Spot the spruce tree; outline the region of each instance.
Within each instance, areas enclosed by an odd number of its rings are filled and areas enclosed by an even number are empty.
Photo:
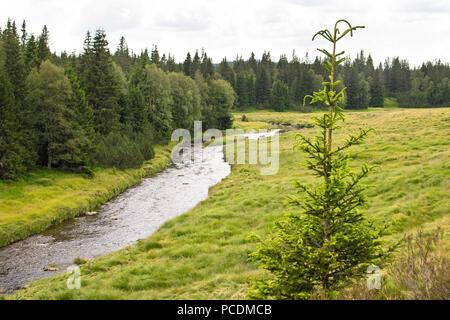
[[[369,105],[370,101],[370,87],[369,83],[365,80],[363,72],[359,74],[358,80],[359,88],[357,97],[358,103],[358,109],[367,109]]]
[[[17,117],[17,107],[14,98],[13,90],[3,66],[2,51],[0,47],[0,179],[15,179],[21,174],[25,172],[27,168],[25,161],[25,154],[27,151],[21,143],[23,139],[22,134],[19,130],[19,123]]]
[[[250,100],[248,84],[247,85],[248,79],[247,81],[248,76],[246,72],[241,72],[237,74],[236,81],[235,90],[237,98],[235,102],[238,109],[242,110],[250,106]]]
[[[29,74],[32,69],[35,68],[39,67],[40,63],[39,61],[38,48],[34,35],[31,35],[26,43],[25,51],[25,55],[24,62],[25,66],[26,74]]]
[[[141,54],[140,58],[140,62],[143,68],[151,63],[151,61],[150,57],[148,53],[148,49],[146,48]]]
[[[290,83],[289,82],[289,63],[286,56],[284,55],[282,55],[277,65],[277,79],[280,80],[286,84]]]
[[[190,73],[191,78],[194,78],[195,75],[198,70],[200,69],[201,61],[198,51],[198,49],[195,54],[193,59],[192,64],[191,75]]]
[[[130,85],[128,92],[126,108],[123,113],[123,121],[132,131],[136,133],[140,133],[144,132],[147,127],[149,114],[148,113],[148,107],[145,106],[144,97],[138,86]]]
[[[116,63],[120,66],[125,73],[128,73],[130,70],[132,62],[131,59],[129,49],[126,42],[125,38],[122,36],[120,39],[119,44],[116,51],[114,55],[114,59]]]
[[[8,20],[7,24],[7,28],[3,31],[3,46],[5,58],[5,70],[8,76],[10,82],[12,86],[16,103],[20,106],[22,104],[25,92],[25,77],[26,79],[25,67],[22,54],[21,53],[20,42],[15,23]]]
[[[371,97],[369,105],[371,107],[384,107],[384,98],[383,89],[380,77],[380,72],[378,68],[374,73],[374,74],[370,88],[370,95]]]
[[[233,69],[228,62],[226,58],[224,58],[217,68],[217,72],[221,75],[222,79],[223,79],[229,82],[234,89],[235,83],[235,73]]]
[[[89,142],[89,145],[86,145],[86,154],[91,152],[95,137],[94,120],[94,113],[92,107],[88,103],[85,92],[81,87],[80,82],[71,62],[68,62],[65,67],[65,76],[69,79],[71,87],[72,93],[68,103],[68,107],[71,108],[74,114],[74,119],[84,132]]]
[[[96,132],[106,136],[110,132],[119,128],[119,106],[118,102],[121,92],[114,70],[113,62],[109,50],[105,32],[102,30],[97,30],[94,38],[92,40],[88,32],[85,42],[84,54],[81,58],[81,76],[80,78],[83,90],[85,91],[88,104],[92,106],[94,113],[94,125]]]
[[[151,53],[151,62],[157,66],[161,67],[161,61],[158,49],[156,45],[154,46],[153,47]]]
[[[49,34],[48,30],[46,26],[44,26],[41,34],[38,39],[37,43],[38,51],[38,55],[39,63],[51,58],[51,53],[50,51],[48,41],[49,43]]]
[[[207,56],[206,52],[203,52],[201,65],[200,69],[202,74],[205,79],[208,79],[209,77],[213,77],[215,72],[214,66],[212,60],[212,59]]]
[[[25,48],[28,37],[28,35],[26,29],[26,23],[24,19],[23,21],[21,31],[22,32],[21,37],[21,46],[23,50]]]
[[[304,68],[302,71],[301,75],[299,93],[299,97],[301,97],[301,101],[303,101],[304,97],[309,93],[314,90],[314,85],[313,87],[314,80],[314,76],[315,74],[313,70],[309,68]]]
[[[177,64],[176,64],[174,56],[173,56],[170,54],[169,54],[167,62],[167,68],[169,72],[175,72],[177,69]]]
[[[256,105],[256,91],[255,84],[256,82],[255,75],[251,69],[247,74],[247,89],[249,102],[249,106],[251,107]]]
[[[185,75],[190,76],[193,74],[192,71],[192,59],[190,53],[191,52],[188,52],[187,56],[183,64],[183,70],[185,74]]]
[[[341,107],[344,102],[345,88],[339,92],[335,91],[341,82],[336,80],[336,69],[346,58],[339,58],[345,53],[337,51],[337,43],[347,34],[353,35],[354,30],[364,27],[352,27],[346,20],[339,20],[336,24],[333,33],[328,30],[322,30],[314,36],[313,40],[320,35],[333,44],[332,53],[319,49],[328,58],[323,65],[330,74],[329,81],[323,83],[323,89],[306,98],[311,98],[311,103],[320,103],[328,106],[329,112],[313,118],[316,126],[320,128],[320,133],[314,139],[298,134],[299,148],[308,155],[308,168],[312,170],[320,183],[315,186],[306,186],[298,182],[294,183],[299,194],[290,196],[289,204],[300,207],[301,212],[287,216],[277,221],[275,230],[269,238],[260,242],[256,251],[250,255],[250,259],[258,262],[271,273],[272,277],[255,282],[249,293],[250,298],[309,299],[314,290],[319,290],[330,297],[351,279],[363,275],[368,266],[383,255],[380,239],[381,231],[374,227],[372,222],[358,209],[366,203],[362,193],[366,190],[358,184],[369,174],[370,168],[365,164],[359,173],[352,172],[347,165],[349,157],[342,151],[363,142],[370,130],[362,129],[359,134],[349,137],[340,147],[334,144],[334,133],[345,118]],[[338,27],[340,23],[345,23],[349,27],[341,33]]]
[[[258,70],[258,64],[255,57],[255,54],[252,52],[250,57],[247,63],[249,68],[252,70],[253,70],[254,74],[257,74]]]
[[[287,110],[289,108],[290,100],[289,90],[288,86],[284,82],[280,80],[276,80],[273,85],[271,91],[271,97],[270,99],[271,103],[271,107],[277,111],[280,112]]]
[[[360,88],[358,71],[356,65],[353,65],[348,72],[348,74],[346,74],[345,83],[347,87],[346,93],[347,93],[345,108],[348,109],[356,109],[360,108],[359,101],[358,97]]]
[[[375,70],[373,62],[373,60],[370,54],[369,55],[367,59],[365,70],[366,78],[371,77],[373,78]]]
[[[242,57],[238,55],[235,60],[234,62],[233,69],[236,74],[247,71],[247,66],[245,62]]]
[[[271,91],[270,80],[268,74],[268,72],[263,68],[261,68],[257,77],[255,87],[256,85],[255,91],[256,89],[256,100],[257,104],[262,105],[266,105],[269,103],[270,97],[270,89]]]

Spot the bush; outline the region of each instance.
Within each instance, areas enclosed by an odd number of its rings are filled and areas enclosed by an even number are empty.
[[[446,300],[450,299],[450,274],[448,271],[450,268],[450,261],[442,247],[443,241],[443,232],[438,228],[434,233],[426,235],[423,231],[419,230],[415,236],[409,236],[405,237],[405,241],[406,245],[389,269],[383,278],[381,290],[369,290],[365,281],[358,282],[349,288],[341,292],[338,298],[342,299],[361,300],[393,300],[397,299],[418,300]]]
[[[153,141],[153,136],[150,130],[147,130],[147,131],[143,133],[135,134],[132,138],[133,141],[137,146],[144,159],[144,161],[150,160],[150,159],[154,158],[155,154],[152,141]]]
[[[140,167],[144,161],[144,157],[137,143],[136,143],[126,136],[119,133],[110,133],[107,137],[101,138],[94,156],[94,160],[98,165],[111,167],[115,167],[120,169]]]

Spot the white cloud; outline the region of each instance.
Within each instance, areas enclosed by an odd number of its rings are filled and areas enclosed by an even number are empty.
[[[400,56],[415,64],[438,58],[448,62],[450,23],[450,5],[448,1],[404,0],[380,0],[376,1],[346,0],[336,1],[314,0],[284,0],[280,1],[260,0],[231,0],[227,1],[213,0],[205,1],[197,0],[187,1],[167,0],[163,1],[127,0],[70,1],[64,0],[15,0],[15,2],[0,2],[0,20],[4,26],[8,17],[16,20],[19,25],[24,18],[32,32],[39,33],[45,23],[50,30],[52,50],[81,50],[85,32],[101,27],[106,30],[113,51],[121,35],[125,36],[130,48],[137,52],[154,44],[163,52],[175,54],[177,60],[183,60],[187,52],[204,49],[218,62],[225,56],[232,60],[237,54],[248,57],[253,50],[259,57],[265,49],[271,51],[274,60],[284,53],[290,56],[293,49],[301,57],[308,51],[310,56],[316,55],[316,48],[329,45],[323,41],[312,42],[311,38],[318,29],[331,28],[336,19],[345,18],[354,24],[364,24],[367,28],[357,33],[354,38],[345,40],[341,45],[353,56],[361,49],[371,53],[376,62],[390,56]]]

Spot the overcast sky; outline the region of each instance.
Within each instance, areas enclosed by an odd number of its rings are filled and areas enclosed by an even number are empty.
[[[275,61],[284,53],[291,57],[293,50],[302,58],[307,51],[311,59],[317,55],[316,47],[328,46],[323,40],[311,42],[312,35],[319,29],[332,27],[334,20],[345,18],[355,25],[364,24],[366,28],[340,44],[353,58],[360,49],[371,53],[376,63],[390,56],[398,56],[408,59],[413,66],[423,61],[438,59],[448,62],[450,57],[450,0],[378,0],[374,1],[352,0],[329,1],[323,0],[207,0],[179,0],[146,1],[142,0],[37,0],[16,0],[0,2],[0,16],[3,27],[8,17],[17,21],[19,26],[25,18],[29,31],[38,34],[45,23],[50,31],[50,42],[52,51],[80,51],[86,31],[101,28],[106,30],[112,51],[116,48],[119,38],[124,35],[131,50],[139,53],[142,49],[157,44],[160,53],[174,53],[177,61],[185,60],[186,52],[204,48],[216,63],[225,56],[232,61],[238,53],[246,59],[253,50],[259,58],[265,49],[270,51]]]

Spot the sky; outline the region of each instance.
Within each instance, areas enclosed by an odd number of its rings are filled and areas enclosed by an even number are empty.
[[[94,1],[84,0],[16,0],[0,2],[0,20],[3,27],[9,17],[20,25],[25,18],[29,32],[39,34],[44,24],[49,28],[51,50],[59,53],[64,50],[68,52],[81,52],[86,31],[101,28],[106,31],[112,53],[116,48],[120,38],[124,36],[130,49],[137,53],[156,44],[160,53],[173,53],[178,62],[183,61],[188,51],[204,50],[218,63],[225,57],[233,61],[238,54],[247,59],[253,51],[259,59],[265,50],[270,52],[273,60],[277,61],[281,54],[286,54],[289,59],[294,51],[302,59],[307,52],[311,61],[319,54],[315,49],[330,47],[325,40],[312,41],[312,36],[319,30],[333,27],[336,20],[343,18],[348,20],[354,25],[363,25],[367,28],[357,32],[353,38],[348,38],[339,43],[340,48],[353,58],[361,49],[371,54],[375,62],[379,63],[388,57],[398,56],[409,61],[411,65],[419,65],[424,61],[439,59],[445,62],[450,62],[450,0],[379,0],[375,1],[357,0],[328,1],[324,0],[191,0],[187,1],[171,0],[98,0]]]

